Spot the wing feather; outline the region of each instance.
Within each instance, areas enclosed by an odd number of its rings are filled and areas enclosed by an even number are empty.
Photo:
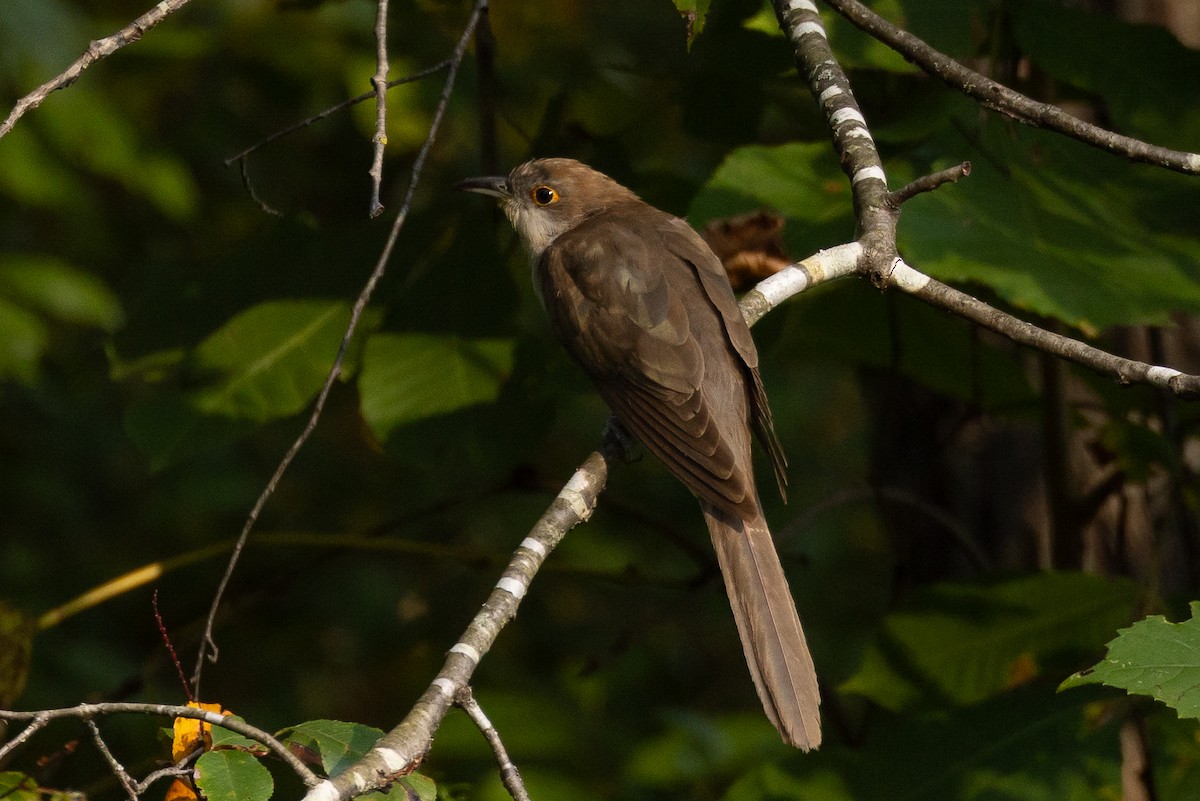
[[[553,327],[571,355],[584,367],[617,417],[654,454],[697,495],[721,509],[744,513],[758,505],[749,460],[749,443],[742,441],[748,398],[730,408],[713,408],[712,386],[704,381],[717,367],[728,372],[732,363],[743,364],[740,352],[730,344],[722,319],[712,313],[695,266],[676,255],[662,263],[662,248],[652,251],[647,242],[663,241],[658,232],[670,216],[646,206],[643,214],[625,215],[611,212],[587,221],[557,238],[543,253],[537,269]],[[712,359],[725,359],[729,364],[713,365]]]

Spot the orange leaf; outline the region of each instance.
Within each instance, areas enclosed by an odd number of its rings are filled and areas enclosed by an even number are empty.
[[[202,746],[206,749],[211,747],[211,724],[192,718],[176,718],[173,725],[172,758],[174,762],[178,762],[198,747]],[[219,704],[212,704],[189,701],[186,706],[225,715],[230,714],[228,710],[223,710]]]

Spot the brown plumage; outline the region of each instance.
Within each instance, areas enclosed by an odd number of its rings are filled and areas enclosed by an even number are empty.
[[[820,745],[819,698],[815,672],[801,625],[757,495],[751,458],[752,430],[769,452],[781,493],[785,484],[785,461],[759,374],[757,351],[719,260],[696,232],[682,220],[652,207],[610,178],[572,159],[539,159],[520,165],[509,176],[470,179],[458,187],[495,196],[529,249],[534,263],[534,280],[558,339],[588,374],[620,422],[669,468],[698,498],[714,544],[750,672],[766,713],[786,742],[806,750]]]

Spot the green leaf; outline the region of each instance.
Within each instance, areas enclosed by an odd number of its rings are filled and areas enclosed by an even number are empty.
[[[20,695],[28,678],[33,636],[36,630],[36,623],[7,602],[0,600],[0,709],[11,709],[13,703]],[[6,795],[0,788],[0,799]]]
[[[833,772],[819,771],[803,777],[789,774],[773,763],[765,763],[741,777],[730,789],[726,797],[730,801],[805,801],[816,798],[826,801],[852,801],[854,796],[843,780]]]
[[[678,12],[684,20],[687,32],[687,43],[689,50],[696,37],[703,29],[711,0],[673,0]]]
[[[827,143],[792,143],[778,146],[744,146],[730,153],[697,194],[688,211],[689,221],[698,226],[714,218],[745,212],[766,205],[794,219],[810,223],[842,218],[849,213],[850,197],[845,178],[838,168]]]
[[[920,69],[906,60],[900,54],[877,39],[865,33],[839,14],[823,9],[822,20],[825,25],[830,45],[844,69],[877,69],[899,74],[919,74]],[[902,15],[900,0],[877,0],[871,3],[871,11],[895,23]]]
[[[1180,717],[1200,718],[1200,602],[1191,602],[1191,619],[1180,623],[1171,623],[1160,615],[1150,616],[1128,628],[1120,630],[1117,638],[1108,643],[1107,656],[1092,668],[1072,675],[1061,684],[1060,690],[1088,684],[1103,684],[1121,689],[1131,694],[1149,695],[1175,710]]]
[[[1108,633],[1128,619],[1137,591],[1132,581],[1108,580],[1080,573],[1042,573],[990,585],[939,584],[917,591],[902,607],[886,617],[882,640],[870,649],[859,672],[841,685],[840,690],[863,695],[894,711],[912,706],[925,695],[963,705],[977,702],[1041,675],[1044,662],[1096,647]]]
[[[211,740],[213,749],[222,748],[242,750],[261,755],[265,755],[267,751],[266,747],[260,743],[228,729],[214,725],[211,729]],[[234,720],[245,722],[240,716],[232,716]]]
[[[40,360],[49,344],[49,334],[46,326],[40,317],[23,307],[8,301],[0,295],[0,377],[11,376],[31,385],[36,377]]]
[[[782,213],[790,221],[784,232],[785,241],[795,254],[804,255],[832,242],[851,238],[854,228],[848,182],[831,156],[828,143],[794,143],[776,146],[745,146],[730,153],[694,198],[688,210],[688,220],[699,228],[710,220],[765,208]]]
[[[143,393],[127,410],[125,424],[130,436],[150,458],[154,470],[160,469],[182,454],[190,454],[243,436],[257,424],[294,414],[305,408],[324,384],[349,320],[349,308],[344,302],[308,299],[264,302],[235,316],[188,354],[177,349],[150,354],[132,363],[114,363],[113,373]]]
[[[1078,144],[1041,132],[990,121],[978,139],[986,158],[978,159],[969,178],[906,203],[898,232],[902,253],[918,268],[942,280],[977,282],[988,286],[1016,306],[1044,316],[1054,317],[1089,333],[1114,325],[1170,325],[1173,312],[1200,312],[1200,244],[1178,232],[1188,230],[1179,210],[1200,205],[1200,189],[1177,176],[1149,174]],[[1174,219],[1180,222],[1178,230],[1163,230]],[[963,152],[965,146],[947,143],[947,149]]]
[[[208,385],[194,394],[192,403],[200,413],[262,422],[296,413],[306,406],[325,381],[349,321],[349,307],[340,301],[305,300],[264,302],[237,315],[210,336],[197,348],[195,356],[199,370],[209,378]]]
[[[185,221],[194,214],[199,204],[200,192],[184,162],[178,157],[142,144],[142,137],[115,100],[94,83],[84,81],[40,109],[43,129],[54,141],[55,145],[93,173],[110,178],[132,193],[143,196],[163,214],[177,221]]]
[[[26,383],[34,382],[41,359],[50,345],[53,322],[96,327],[108,332],[116,329],[123,320],[122,310],[115,296],[104,283],[93,275],[52,257],[6,254],[0,260],[0,376],[13,376]]]
[[[8,801],[38,801],[41,797],[37,782],[31,777],[19,772],[12,771],[0,772],[0,797]]]
[[[393,783],[386,791],[369,793],[363,796],[364,801],[435,801],[438,795],[436,783],[430,778],[422,774],[415,772],[402,777]]]
[[[1129,23],[1109,14],[1093,13],[1048,2],[1030,2],[1011,5],[1012,31],[1020,48],[1041,68],[1059,79],[1103,98],[1103,108],[1113,121],[1106,127],[1162,146],[1195,150],[1194,132],[1200,129],[1200,80],[1175,80],[1166,76],[1200,76],[1200,53],[1185,46],[1161,26]],[[1138,54],[1136,68],[1112,56],[1117,52]]]
[[[196,765],[196,784],[209,801],[267,801],[273,793],[274,785],[269,771],[252,754],[236,750],[208,751],[198,759]]]
[[[408,423],[495,400],[513,367],[515,344],[514,340],[493,338],[467,339],[450,334],[440,335],[411,333],[407,334],[382,334],[371,337],[366,346],[359,386],[363,415],[371,429],[384,440],[391,430]]]
[[[0,263],[0,295],[48,317],[64,322],[97,327],[111,332],[121,324],[123,317],[121,307],[114,293],[97,277],[52,257],[8,255]]]
[[[331,720],[314,720],[299,724],[289,729],[283,739],[286,744],[314,751],[319,757],[327,777],[338,774],[363,757],[384,734],[381,730],[360,724]]]

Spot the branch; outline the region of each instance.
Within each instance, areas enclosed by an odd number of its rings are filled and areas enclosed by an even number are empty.
[[[333,386],[340,375],[342,364],[363,313],[385,271],[399,234],[406,220],[425,161],[438,133],[467,46],[487,0],[476,0],[472,13],[456,46],[442,92],[426,138],[412,166],[408,187],[384,247],[373,270],[353,306],[350,320],[324,384],[319,392],[307,423],[283,457],[249,513],[235,545],[225,572],[220,581],[208,613],[192,677],[193,694],[200,699],[200,677],[210,647],[213,661],[217,659],[217,649],[213,636],[213,629],[222,598],[248,538],[262,510],[293,460],[315,429]]]
[[[387,26],[388,0],[377,0],[377,19],[375,28],[377,69],[372,81],[376,97],[376,129],[372,140],[374,147],[372,166],[369,171],[372,181],[372,192],[369,214],[370,218],[376,218],[383,212],[384,208],[380,200],[384,153],[387,142],[386,128],[387,106],[386,102],[388,65],[387,42]]]
[[[114,774],[117,778],[131,801],[139,801],[136,788],[136,783],[133,778],[111,752],[104,740],[97,724],[93,719],[89,718],[84,720],[92,733],[96,746]]]
[[[531,582],[549,554],[571,528],[591,517],[607,478],[610,465],[618,459],[619,446],[609,437],[599,450],[590,454],[566,484],[514,553],[497,584],[458,642],[450,650],[439,673],[401,723],[385,735],[365,757],[342,773],[311,788],[303,801],[343,801],[372,790],[379,789],[411,771],[429,749],[434,735],[461,689],[467,687],[476,668],[503,628],[513,617]]]
[[[463,709],[480,730],[492,749],[500,768],[502,782],[514,801],[531,801],[518,769],[511,760],[496,729],[473,696],[470,686],[466,686],[459,689],[455,696],[455,704]]]
[[[1166,390],[1181,398],[1188,399],[1200,398],[1200,376],[1184,374],[1177,369],[1140,362],[1111,354],[1077,340],[1051,332],[1019,319],[913,269],[898,258],[892,273],[893,283],[904,291],[1017,342],[1086,367],[1113,378],[1120,384],[1142,383]]]
[[[162,0],[157,5],[122,29],[106,38],[92,41],[83,55],[60,74],[20,99],[0,127],[0,138],[7,134],[24,114],[36,108],[54,91],[69,86],[93,63],[140,39],[146,32],[164,20],[167,16],[185,6],[190,0]]]
[[[260,743],[285,762],[309,788],[321,782],[319,778],[292,753],[285,745],[272,735],[231,715],[223,715],[194,707],[172,705],[116,702],[91,704],[81,704],[74,707],[28,712],[0,710],[0,720],[31,720],[31,724],[16,737],[0,749],[0,759],[20,743],[25,741],[33,732],[45,726],[51,719],[78,718],[90,722],[93,718],[116,714],[142,714],[175,718],[179,717],[197,719],[207,723],[227,729]]]
[[[898,52],[906,59],[950,86],[977,100],[984,106],[1025,124],[1054,131],[1084,143],[1139,162],[1149,163],[1186,174],[1200,174],[1200,154],[1177,151],[1153,145],[1131,137],[1124,136],[1083,121],[1055,106],[1032,99],[964,66],[948,56],[936,50],[914,35],[893,25],[856,0],[825,0],[828,4],[854,25]]]
[[[373,90],[333,105],[314,115],[276,132],[236,154],[225,159],[223,163],[227,168],[238,161],[244,161],[247,156],[282,137],[308,126],[336,112],[377,96]],[[406,76],[388,81],[385,87],[390,88],[422,79],[451,66],[453,59],[446,59],[436,64]]]
[[[971,162],[967,161],[962,163],[916,179],[901,189],[890,192],[887,197],[887,203],[892,207],[898,209],[901,205],[917,195],[933,191],[948,183],[955,183],[962,178],[969,176],[972,168]]]
[[[858,239],[863,251],[859,261],[859,270],[881,286],[885,284],[890,266],[896,259],[896,227],[899,217],[898,210],[889,204],[886,177],[878,151],[853,94],[848,79],[829,46],[827,35],[813,0],[773,0],[780,27],[794,47],[797,70],[808,83],[826,118],[843,171],[850,180],[855,215],[861,231]]]
[[[773,0],[781,27],[795,48],[797,68],[808,81],[827,118],[844,171],[850,177],[856,216],[861,230],[857,254],[847,244],[824,253],[836,253],[841,269],[847,269],[841,260],[856,259],[854,270],[868,277],[881,288],[891,285],[1020,343],[1070,361],[1116,379],[1120,383],[1144,383],[1167,390],[1182,398],[1200,397],[1200,378],[1169,368],[1118,357],[1073,339],[1041,329],[935,280],[907,265],[898,255],[895,242],[901,202],[919,192],[928,191],[967,173],[963,165],[926,177],[890,194],[874,143],[849,89],[848,81],[828,45],[827,36],[813,0]],[[759,292],[778,277],[781,283],[766,288],[771,296],[763,312],[790,296],[788,278],[777,275],[762,283]],[[844,8],[878,19],[854,0],[827,0],[840,11]],[[888,31],[925,46],[910,35],[879,19]]]

